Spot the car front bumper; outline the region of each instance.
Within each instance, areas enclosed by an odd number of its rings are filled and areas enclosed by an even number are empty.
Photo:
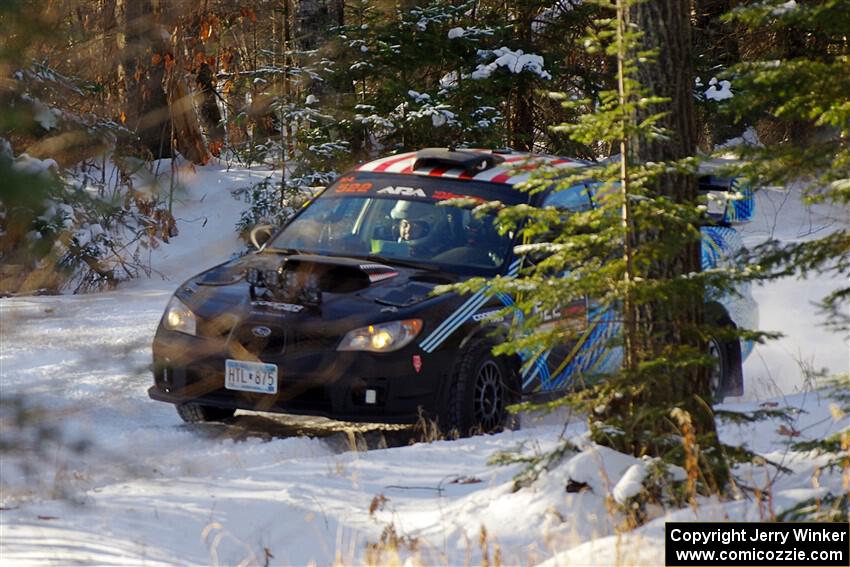
[[[347,421],[386,423],[415,423],[422,414],[435,416],[440,387],[446,377],[444,372],[454,364],[449,352],[426,354],[413,345],[392,353],[380,354],[365,352],[337,352],[334,347],[279,354],[261,354],[259,360],[278,365],[278,388],[276,394],[245,392],[226,389],[224,385],[225,359],[246,359],[226,343],[159,329],[153,345],[154,361],[153,368],[154,384],[148,391],[150,397],[156,400],[176,404],[194,402],[211,406],[270,412],[316,415]]]

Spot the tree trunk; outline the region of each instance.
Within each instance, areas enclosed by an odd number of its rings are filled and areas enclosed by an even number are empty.
[[[219,54],[220,69],[227,75],[221,83],[221,90],[226,101],[225,107],[227,112],[225,128],[226,144],[231,147],[235,147],[243,143],[248,137],[245,114],[244,92],[241,88],[241,83],[239,79],[239,73],[242,69],[242,58],[238,49],[232,47],[222,50]]]
[[[512,112],[510,116],[510,145],[517,150],[528,151],[533,150],[534,132],[534,86],[532,81],[526,73],[521,73],[516,76],[513,97]],[[515,36],[524,52],[530,52],[534,50],[531,43],[531,25],[534,15],[534,7],[531,2],[523,1],[516,3],[513,18]]]
[[[661,138],[636,140],[634,147],[636,157],[642,161],[671,161],[693,156],[696,139],[692,92],[693,88],[693,72],[691,63],[690,2],[686,0],[648,0],[636,3],[634,21],[642,31],[641,48],[657,50],[656,62],[640,65],[638,71],[638,80],[642,86],[655,95],[670,98],[668,102],[658,104],[646,111],[645,116],[658,111],[668,112],[659,125],[667,129],[671,136]],[[673,198],[680,202],[693,201],[696,196],[696,180],[691,177],[668,176],[661,179],[658,188],[659,194]]]
[[[669,100],[647,108],[638,116],[639,120],[657,112],[667,112],[657,125],[667,130],[668,136],[650,138],[644,137],[635,139],[631,146],[632,158],[640,163],[655,162],[671,162],[695,155],[696,131],[692,99],[693,77],[691,63],[691,43],[688,0],[649,0],[637,4],[634,10],[635,21],[643,33],[640,49],[657,51],[657,61],[639,66],[638,79],[642,87],[656,96],[664,97]],[[689,303],[683,306],[677,301],[653,302],[642,307],[642,323],[648,332],[647,336],[660,338],[660,343],[687,344],[689,338],[682,335],[682,329],[701,323],[699,306],[702,302],[702,297],[692,300],[680,299]],[[701,263],[700,242],[692,242],[681,247],[677,255],[653,263],[649,269],[651,277],[667,280],[699,271]],[[679,204],[696,204],[697,182],[692,175],[669,173],[660,177],[651,188],[657,197],[665,197]],[[699,393],[707,393],[709,389],[705,373],[677,382],[686,389],[676,393],[685,397],[691,393],[688,389],[693,388]],[[650,246],[663,235],[651,232],[638,234],[645,246]],[[658,346],[650,344],[650,351],[656,351]]]
[[[200,92],[200,116],[203,121],[207,131],[211,147],[220,148],[224,141],[225,135],[221,113],[218,106],[217,99],[218,94],[216,90],[214,76],[212,70],[207,62],[203,62],[199,67],[195,79]],[[218,155],[217,151],[213,151],[214,154]]]
[[[516,80],[511,128],[511,146],[515,149],[522,151],[531,151],[533,147],[534,115],[533,110],[533,90],[530,79],[521,73]]]
[[[193,163],[202,165],[207,163],[210,156],[200,126],[193,102],[193,96],[184,77],[182,65],[177,64],[169,69],[168,78],[168,101],[174,141],[177,148],[181,155]]]
[[[331,15],[328,2],[317,0],[297,0],[295,7],[295,43],[299,49],[308,50],[316,49],[330,25],[335,25],[329,21]]]
[[[658,125],[667,130],[668,136],[650,138],[644,137],[633,140],[630,157],[641,163],[673,162],[694,155],[697,137],[692,93],[693,85],[689,0],[648,0],[637,3],[633,10],[633,19],[643,33],[639,49],[657,51],[656,61],[638,66],[638,81],[648,92],[669,100],[640,111],[639,120],[657,112],[667,112]],[[705,352],[705,345],[697,329],[703,324],[703,293],[671,293],[668,298],[652,300],[637,306],[637,323],[642,341],[641,360],[657,360],[688,347],[698,352]],[[657,400],[666,400],[688,411],[692,417],[697,437],[718,450],[714,419],[708,405],[701,400],[710,400],[710,387],[707,367],[690,365],[683,368],[667,368],[661,390],[645,394]],[[701,241],[690,240],[679,245],[678,251],[664,254],[660,260],[651,260],[647,270],[649,279],[667,282],[701,270]],[[676,173],[667,173],[659,178],[650,189],[654,196],[667,198],[677,204],[696,206],[697,182],[694,176]],[[638,245],[644,248],[669,244],[670,234],[664,232],[683,227],[664,227],[635,231],[634,235]],[[725,483],[725,472],[722,466],[711,471],[714,480],[719,486]],[[722,458],[716,457],[715,464],[722,463]]]
[[[182,155],[194,163],[203,164],[208,160],[209,154],[201,132],[192,100],[192,94],[186,82],[179,16],[172,20],[178,23],[172,46],[167,40],[169,36],[162,11],[155,10],[152,0],[133,0],[125,3],[125,35],[124,60],[126,91],[126,114],[128,127],[134,129],[141,145],[154,159],[172,157],[174,143]]]
[[[721,20],[722,15],[730,12],[738,2],[737,0],[694,0],[693,35],[694,59],[697,63],[697,75],[701,77],[706,84],[716,72],[713,68],[699,67],[700,63],[720,66],[724,68],[731,66],[740,60],[739,47],[740,32],[732,25]],[[698,146],[700,150],[706,153],[711,152],[715,144],[738,134],[738,126],[729,121],[725,122],[719,121],[712,117],[711,111],[706,115],[703,109],[697,108],[697,130],[699,134]]]
[[[132,0],[124,3],[125,12],[124,16],[125,42],[123,59],[125,73],[126,113],[126,125],[136,132],[142,149],[147,151],[154,159],[171,157],[171,127],[168,101],[163,84],[165,73],[165,55],[168,50],[163,35],[164,31],[155,12],[151,0]]]
[[[197,92],[195,98],[198,109],[198,117],[207,135],[210,151],[214,155],[218,156],[225,140],[225,134],[221,111],[218,105],[219,94],[217,90],[216,79],[211,64],[215,65],[213,58],[208,57],[207,50],[207,43],[215,34],[219,34],[219,20],[208,12],[205,7],[199,5],[191,16],[191,23],[187,28],[182,42],[185,46],[184,54],[190,62],[191,72],[194,76],[194,81]],[[220,41],[220,34],[215,38]],[[183,20],[187,19],[184,15]]]
[[[166,57],[166,86],[172,130],[173,143],[183,157],[196,164],[206,164],[210,155],[195,106],[196,94],[192,92],[186,73],[193,66],[200,33],[193,29],[192,16],[177,11],[180,4],[168,4],[170,11],[166,13],[169,29],[173,30],[171,37],[171,52]],[[187,57],[191,57],[192,65],[187,61]]]

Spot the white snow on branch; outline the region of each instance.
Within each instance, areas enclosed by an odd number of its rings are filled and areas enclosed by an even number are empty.
[[[447,110],[443,109],[435,109],[431,115],[432,123],[434,127],[440,127],[446,124],[450,121],[454,121],[455,114]]]
[[[550,80],[553,76],[545,70],[543,57],[537,54],[531,53],[526,54],[522,49],[514,51],[506,47],[493,50],[478,50],[478,56],[484,58],[495,55],[495,60],[488,64],[479,64],[469,77],[473,79],[485,79],[492,75],[498,68],[503,67],[513,73],[518,74],[524,71],[528,71],[546,80]]]
[[[784,3],[777,6],[771,10],[771,14],[776,16],[780,16],[785,15],[797,9],[798,6],[795,0],[789,0]]]
[[[420,93],[414,90],[409,90],[407,94],[417,103],[426,103],[430,101],[431,97],[426,93]]]
[[[372,66],[371,64],[365,61],[358,61],[351,65],[349,68],[350,71],[359,71],[371,68]]]
[[[763,145],[760,141],[757,133],[754,127],[748,127],[740,136],[729,139],[722,143],[717,145],[715,149],[733,149],[742,146],[763,147]]]
[[[457,117],[455,113],[451,111],[449,105],[441,104],[432,104],[429,96],[425,94],[415,93],[415,91],[410,91],[410,95],[423,105],[420,109],[410,111],[405,119],[409,122],[413,122],[423,118],[430,117],[433,126],[438,128],[447,124],[452,125],[457,125]],[[420,98],[416,98],[413,94],[419,95]]]
[[[49,107],[43,104],[37,104],[35,107],[34,119],[46,130],[51,130],[57,126],[58,122],[58,115],[62,113],[57,109]]]
[[[648,474],[644,464],[638,463],[629,467],[623,477],[618,481],[613,490],[613,496],[616,502],[620,504],[626,503],[629,499],[639,494],[642,488],[642,484]]]
[[[463,37],[465,33],[464,27],[456,27],[449,30],[447,34],[448,39],[454,39]]]
[[[720,101],[732,98],[734,96],[731,88],[731,84],[729,81],[725,80],[718,81],[716,77],[713,77],[709,82],[709,87],[704,92],[705,97],[711,100]]]
[[[443,76],[439,81],[440,87],[444,89],[448,89],[453,88],[457,86],[459,81],[459,75],[457,71],[451,71]]]
[[[551,253],[555,253],[574,248],[574,246],[570,243],[563,243],[542,242],[538,243],[533,243],[514,246],[514,253],[519,256],[538,252]]]
[[[27,153],[23,153],[15,159],[12,167],[16,170],[31,174],[58,173],[59,167],[56,161],[50,158],[44,159],[40,159],[32,157]]]
[[[379,115],[375,114],[368,115],[356,114],[354,120],[359,123],[368,126],[380,128],[391,131],[395,129],[395,124],[389,119]]]

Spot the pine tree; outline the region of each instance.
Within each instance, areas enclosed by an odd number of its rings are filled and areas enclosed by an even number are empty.
[[[597,100],[577,100],[565,94],[552,94],[570,110],[592,106],[594,111],[555,128],[588,147],[600,143],[620,149],[620,155],[566,175],[553,171],[540,173],[525,186],[529,191],[578,189],[587,192],[587,206],[568,211],[525,206],[501,209],[498,216],[501,231],[519,230],[527,243],[516,250],[526,256],[526,266],[518,279],[473,280],[455,288],[465,290],[489,288],[516,297],[515,307],[505,310],[517,327],[514,339],[496,348],[496,352],[522,355],[527,366],[557,345],[576,344],[586,330],[574,324],[540,327],[540,313],[585,300],[590,302],[588,326],[613,316],[622,332],[611,337],[608,346],[623,348],[623,366],[600,379],[599,375],[575,375],[573,386],[581,387],[562,401],[586,412],[594,441],[637,455],[652,455],[685,468],[689,472],[688,494],[722,488],[728,479],[727,465],[715,431],[705,343],[709,334],[726,332],[713,321],[702,321],[706,287],[720,294],[734,284],[734,277],[720,272],[700,273],[701,224],[708,222],[696,193],[691,75],[689,71],[688,2],[620,1],[610,17],[598,20],[586,41],[590,49],[616,60],[619,78],[617,89],[602,91]],[[551,373],[557,383],[565,366]]]

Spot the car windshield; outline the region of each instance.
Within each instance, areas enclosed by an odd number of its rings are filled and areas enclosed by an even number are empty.
[[[369,258],[380,261],[419,264],[461,273],[494,273],[503,265],[511,250],[512,235],[499,235],[493,225],[493,215],[476,215],[470,208],[442,205],[436,200],[408,199],[398,195],[341,195],[330,189],[307,207],[270,242],[268,249],[296,250],[300,253]]]

